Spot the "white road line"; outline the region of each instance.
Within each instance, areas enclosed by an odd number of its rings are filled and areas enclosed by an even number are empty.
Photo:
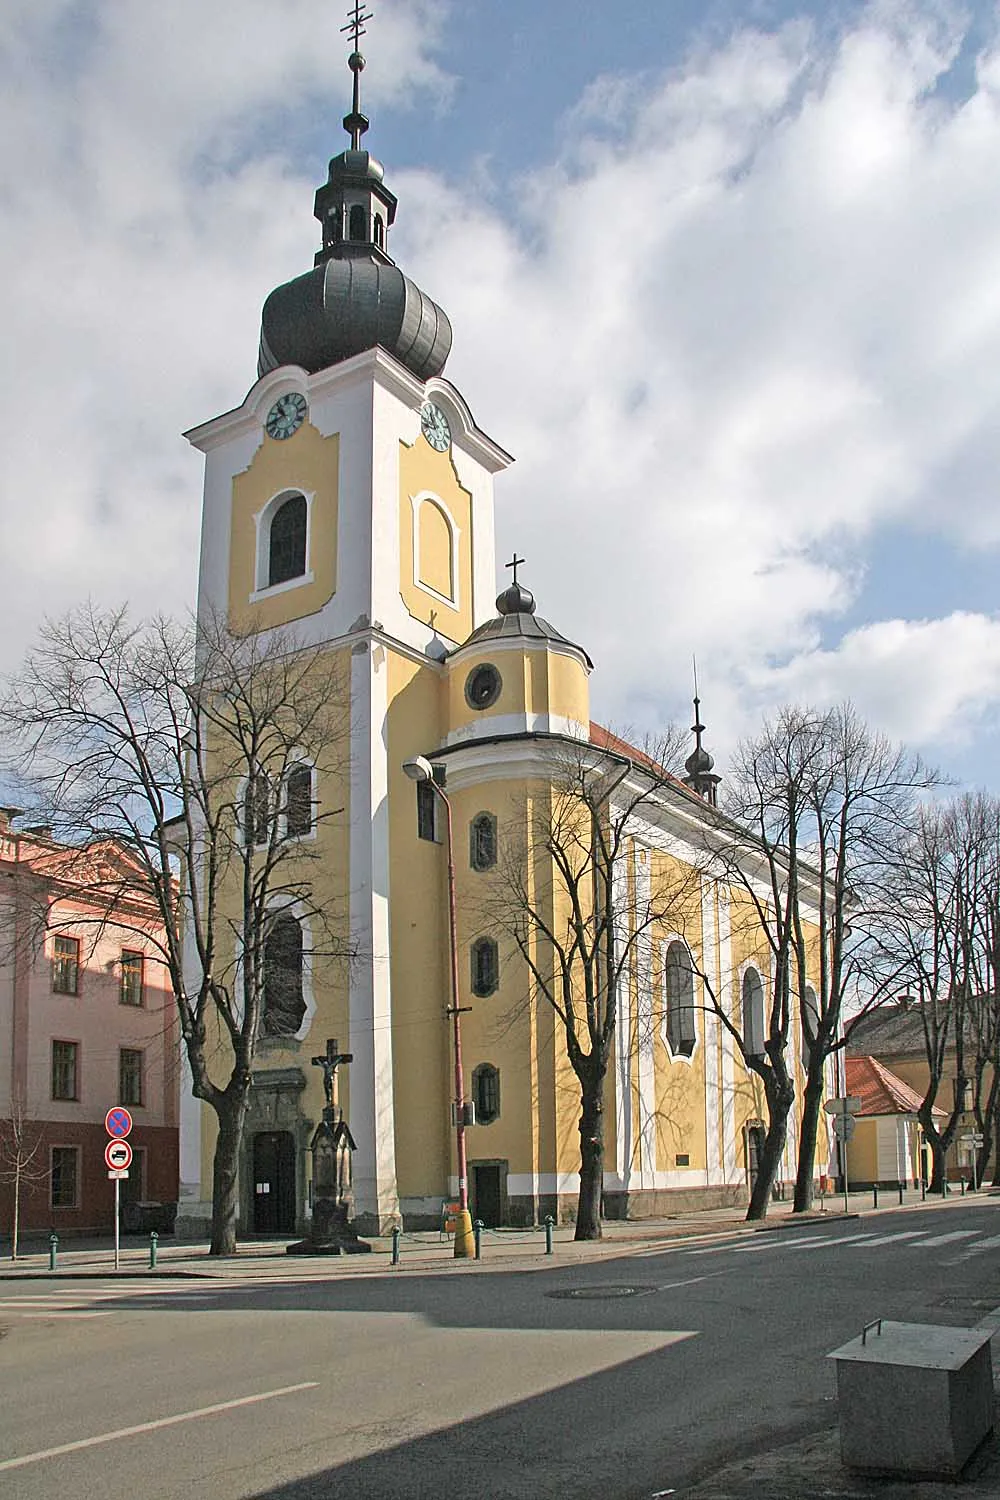
[[[921,1237],[926,1234],[926,1230],[915,1230],[881,1236],[868,1240],[864,1246],[856,1246],[856,1248],[871,1248],[910,1239]]]
[[[949,1263],[953,1264],[971,1257],[990,1249],[994,1249],[1000,1245],[1000,1235],[982,1239],[975,1244],[967,1247],[954,1259]]]
[[[819,1238],[804,1240],[798,1240],[792,1243],[789,1248],[811,1249],[822,1246],[840,1245],[853,1243],[870,1238],[873,1232],[871,1231],[866,1233],[849,1236],[836,1235],[826,1236]]]
[[[964,1239],[974,1237],[982,1232],[978,1230],[970,1230],[966,1231],[954,1231],[929,1238],[923,1241],[920,1248],[936,1247]]]
[[[317,1387],[319,1382],[310,1381],[189,1411],[172,1416],[101,1434],[12,1459],[0,1461],[0,1472],[21,1468],[40,1461],[190,1421]]]
[[[56,1320],[109,1318],[114,1315],[109,1311],[79,1311],[65,1310],[56,1308],[45,1311],[14,1311],[10,1315],[24,1320],[35,1319]]]

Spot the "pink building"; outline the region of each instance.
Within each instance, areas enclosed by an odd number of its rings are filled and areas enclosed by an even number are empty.
[[[126,1225],[131,1205],[145,1201],[176,1203],[178,1188],[179,1051],[175,1008],[165,968],[158,956],[159,915],[138,884],[130,880],[127,856],[113,844],[92,845],[86,852],[90,870],[101,871],[101,887],[114,895],[100,902],[82,889],[81,852],[56,843],[42,830],[14,830],[8,813],[0,810],[0,1036],[6,1040],[0,1051],[0,1236],[9,1237],[12,1221],[14,1136],[18,1122],[27,1147],[38,1145],[21,1187],[21,1232],[80,1232],[113,1227],[114,1188],[105,1165],[105,1114],[113,1105],[126,1104],[133,1117],[133,1162],[128,1180],[121,1183]]]

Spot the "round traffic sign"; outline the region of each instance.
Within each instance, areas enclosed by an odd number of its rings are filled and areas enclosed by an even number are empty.
[[[108,1168],[115,1170],[126,1170],[130,1167],[133,1157],[132,1148],[126,1140],[110,1140],[107,1145],[105,1151],[105,1158]]]
[[[116,1139],[123,1139],[128,1136],[132,1129],[133,1123],[129,1110],[122,1106],[117,1106],[108,1111],[105,1120],[105,1126],[108,1134]]]

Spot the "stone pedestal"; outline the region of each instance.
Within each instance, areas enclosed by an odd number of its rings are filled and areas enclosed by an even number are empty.
[[[993,1428],[994,1399],[989,1331],[880,1321],[828,1356],[836,1361],[842,1461],[850,1469],[875,1474],[955,1478]]]
[[[329,1199],[318,1199],[314,1205],[311,1229],[306,1238],[287,1247],[286,1253],[302,1255],[330,1255],[370,1253],[372,1246],[359,1238],[348,1218],[348,1205]]]

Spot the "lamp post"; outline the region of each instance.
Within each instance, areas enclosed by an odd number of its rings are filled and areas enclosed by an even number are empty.
[[[474,1242],[471,1218],[468,1206],[467,1163],[466,1159],[464,1082],[461,1043],[455,877],[452,810],[450,800],[434,775],[434,768],[426,757],[418,756],[403,762],[403,771],[413,782],[427,782],[444,806],[446,818],[446,834],[449,911],[449,937],[451,980],[451,1013],[453,1024],[455,1067],[455,1108],[457,1159],[459,1188],[459,1209],[455,1232],[454,1253],[456,1258],[468,1258],[473,1254]]]

